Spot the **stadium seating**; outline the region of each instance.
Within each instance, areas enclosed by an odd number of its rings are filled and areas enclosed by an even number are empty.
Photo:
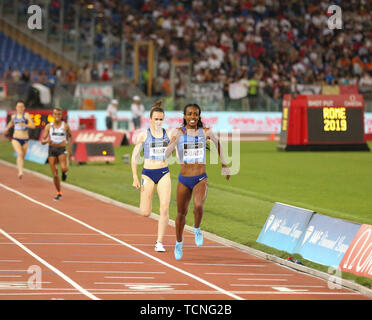
[[[35,69],[38,70],[43,70],[47,73],[49,72],[50,68],[55,66],[47,60],[43,58],[39,55],[34,53],[33,52],[4,34],[0,31],[0,76],[3,77],[4,73],[8,71],[9,69],[14,70],[16,67],[21,73],[26,70],[31,71]]]

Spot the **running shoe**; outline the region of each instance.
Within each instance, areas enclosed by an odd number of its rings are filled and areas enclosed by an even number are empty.
[[[182,258],[183,252],[183,237],[181,242],[177,242],[176,240],[176,243],[174,252],[175,258],[176,260],[180,260]]]
[[[18,176],[19,179],[22,179],[23,177],[23,173],[19,173]]]
[[[158,252],[164,252],[166,251],[162,243],[157,241],[155,245],[155,251]]]
[[[202,230],[201,232],[200,228],[195,228],[194,226],[195,242],[197,246],[202,246],[203,244],[203,239]]]
[[[67,174],[64,172],[62,172],[62,181],[65,181],[67,177]]]
[[[53,200],[57,201],[62,197],[62,193],[58,193],[56,197],[53,198]]]

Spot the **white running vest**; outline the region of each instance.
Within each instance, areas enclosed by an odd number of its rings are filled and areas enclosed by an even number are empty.
[[[66,141],[66,137],[65,122],[62,122],[60,127],[59,128],[55,128],[53,122],[50,123],[51,126],[49,132],[50,140],[52,143],[53,144],[59,144]]]

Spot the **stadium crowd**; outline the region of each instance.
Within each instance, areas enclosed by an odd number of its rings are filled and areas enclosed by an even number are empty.
[[[80,36],[82,41],[88,41],[92,9],[96,17],[94,44],[98,48],[104,46],[110,36],[125,39],[128,46],[133,46],[136,40],[154,40],[158,54],[158,74],[155,83],[155,92],[162,94],[169,94],[170,63],[172,59],[191,61],[193,66],[192,81],[201,83],[221,81],[227,89],[229,83],[243,81],[255,92],[259,87],[272,97],[280,97],[293,83],[304,84],[360,84],[372,87],[372,2],[366,0],[332,1],[342,7],[343,30],[330,30],[327,25],[327,10],[329,2],[322,0],[282,0],[278,1],[272,0],[79,0],[81,7]],[[79,71],[66,70],[62,72],[68,81],[87,79],[96,80],[101,78],[105,68],[87,65]],[[64,0],[66,17],[73,13],[75,1]],[[65,27],[67,32],[74,33],[74,20],[66,20]],[[60,4],[58,0],[51,0],[50,5],[57,15]],[[120,51],[116,51],[110,62],[111,66],[121,59]],[[127,51],[127,61],[132,61],[132,52]],[[141,52],[144,59],[147,53]],[[109,77],[111,72],[106,68]]]

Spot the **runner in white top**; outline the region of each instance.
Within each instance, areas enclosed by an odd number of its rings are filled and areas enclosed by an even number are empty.
[[[70,145],[72,135],[68,124],[62,121],[62,110],[59,108],[54,108],[53,112],[54,122],[49,123],[46,125],[41,143],[44,144],[49,143],[48,160],[52,172],[54,184],[57,190],[57,195],[53,200],[59,200],[62,196],[60,181],[58,175],[57,163],[59,162],[61,168],[62,174],[62,181],[65,181],[67,177],[68,166],[67,163],[67,156],[66,145],[70,154],[71,154]]]

